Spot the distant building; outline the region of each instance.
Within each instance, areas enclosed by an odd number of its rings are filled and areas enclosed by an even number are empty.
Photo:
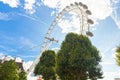
[[[120,80],[120,78],[115,78],[115,80]]]
[[[16,62],[17,65],[19,69],[19,73],[20,72],[25,69],[23,67],[23,62]]]
[[[20,62],[16,62],[16,63],[18,67],[18,71],[21,72],[23,69],[24,71],[23,64],[23,60]],[[4,58],[0,60],[0,64],[2,64],[9,61],[10,60],[6,60],[7,56],[4,57]],[[16,57],[14,60],[16,61]]]

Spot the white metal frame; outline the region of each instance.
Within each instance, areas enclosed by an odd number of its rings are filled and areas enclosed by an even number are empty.
[[[50,38],[50,34],[51,34],[54,28],[58,22],[65,14],[70,12],[74,12],[79,15],[81,21],[80,22],[80,33],[83,34],[84,34],[85,31],[87,33],[85,34],[89,36],[93,36],[93,35],[89,30],[89,26],[94,23],[93,22],[91,19],[88,19],[88,16],[92,14],[86,5],[80,2],[76,2],[73,4],[69,4],[71,5],[67,6],[59,13],[50,26],[47,33],[46,34],[45,38],[43,42],[41,51],[39,55],[37,57],[33,63],[27,71],[27,74],[29,74],[38,63],[41,55],[43,52],[49,48],[53,41],[58,42],[58,41],[53,38]]]

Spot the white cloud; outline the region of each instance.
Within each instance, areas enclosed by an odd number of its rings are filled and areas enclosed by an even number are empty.
[[[120,19],[117,12],[117,9],[114,9],[113,14],[111,16],[113,20],[114,20],[116,24],[119,28],[120,30]]]
[[[31,40],[24,37],[20,37],[20,41],[19,41],[22,46],[19,48],[21,48],[25,46],[31,47],[35,46],[34,42],[33,44]]]
[[[113,12],[111,16],[114,21],[115,21],[116,25],[120,28],[120,16],[117,14],[119,14],[118,10],[119,8],[117,4],[119,4],[120,2],[120,0],[112,0],[113,5],[112,3],[113,7]]]
[[[5,55],[2,53],[0,53],[0,59]]]
[[[112,56],[115,60],[116,56],[116,48],[115,46],[112,50],[113,53]]]
[[[8,56],[4,59],[8,61],[12,59],[13,60],[15,59],[11,56]]]
[[[51,14],[52,17],[55,13],[55,11],[52,11]]]
[[[22,62],[22,59],[20,57],[16,57],[16,58],[9,55],[8,55],[5,57],[5,55],[1,53],[0,52],[0,58],[3,59],[4,57],[6,61],[8,61],[12,59],[13,61],[15,59],[16,62]]]
[[[35,1],[36,0],[25,0],[24,8],[28,13],[33,14],[35,11],[34,7]]]
[[[107,61],[101,62],[102,65],[114,65],[116,64],[112,61],[113,62]]]
[[[64,8],[71,3],[73,3],[77,1],[78,2],[82,2],[87,5],[92,12],[94,17],[95,18],[100,19],[104,19],[109,16],[112,12],[112,8],[107,6],[110,5],[110,0],[102,0],[98,1],[94,0],[89,1],[87,0],[71,0],[73,1],[67,0],[43,0],[44,5],[48,6],[48,7],[60,10]]]
[[[8,14],[4,13],[1,13],[0,11],[0,20],[9,20],[10,19]]]
[[[36,58],[36,56],[28,55],[26,56],[18,55],[19,57],[26,58]]]
[[[74,16],[70,16],[72,17],[68,20],[68,19],[61,20],[58,24],[58,25],[62,30],[63,33],[74,32],[75,32],[79,33],[80,29],[79,26],[80,26],[79,17],[72,15]]]
[[[27,13],[32,14],[35,12],[35,4],[38,6],[42,5],[41,4],[35,0],[24,0],[25,3],[21,3],[20,4],[20,0],[0,0],[0,2],[4,2],[2,3],[7,4],[11,7],[13,8],[22,7],[23,7]],[[24,8],[22,5],[24,4]]]
[[[113,57],[108,57],[110,58],[105,57],[103,59],[102,57],[102,62],[99,64],[104,65],[116,65],[115,60]]]
[[[38,19],[38,18],[25,14],[20,13],[16,13],[16,15],[17,15],[27,18],[36,22],[40,24],[43,23],[41,24],[47,25],[47,23],[43,21]]]
[[[33,61],[27,61],[29,62],[24,62],[23,65],[24,69],[25,69],[26,72],[27,70],[27,68],[28,70],[31,65],[32,65]]]
[[[55,9],[59,12],[68,5],[70,5],[70,3],[73,3],[77,1],[77,2],[81,2],[87,5],[89,9],[90,11],[91,9],[92,15],[93,16],[89,16],[93,19],[94,19],[95,23],[98,23],[95,21],[100,20],[102,20],[107,18],[108,17],[112,14],[112,7],[109,6],[108,8],[108,5],[111,5],[110,0],[99,0],[101,1],[93,0],[89,0],[91,1],[85,0],[42,0],[42,1],[44,4],[46,6],[50,8],[51,8]],[[60,28],[63,30],[61,31],[65,33],[69,32],[73,32],[73,31],[78,33],[80,28],[78,27],[80,27],[79,22],[80,24],[79,20],[75,20],[73,16],[72,19],[72,21],[71,21],[67,19],[68,20],[62,19],[63,20],[59,22],[61,23],[58,23]],[[75,22],[72,22],[73,21]],[[76,26],[73,26],[74,25]]]
[[[120,70],[119,70],[115,72],[105,72],[104,75],[104,80],[114,80],[114,78],[120,78]]]
[[[13,7],[18,7],[20,4],[19,0],[0,0],[2,2],[5,4],[8,4],[10,7],[15,8]]]
[[[5,54],[1,53],[0,54],[0,59],[4,59],[4,57],[6,61],[8,61],[12,59],[13,61],[15,59],[16,62],[22,62],[22,59],[20,57],[16,57],[16,58],[9,55],[8,54],[5,58]]]
[[[9,21],[7,20],[15,19],[13,18],[17,15],[16,14],[15,12],[11,12],[3,13],[5,12],[0,12],[0,20]],[[7,38],[7,36],[2,36],[5,38]],[[7,39],[12,39],[10,37]]]
[[[0,45],[1,50],[2,49],[4,49],[6,48],[2,45]]]
[[[112,2],[116,3],[120,2],[120,0],[112,0]]]
[[[22,59],[20,57],[16,57],[16,60],[14,61],[18,62],[22,62]]]
[[[114,52],[115,52],[117,48],[115,47],[111,50]]]
[[[52,8],[56,8],[58,5],[59,0],[42,0],[42,2],[43,2],[45,6]]]

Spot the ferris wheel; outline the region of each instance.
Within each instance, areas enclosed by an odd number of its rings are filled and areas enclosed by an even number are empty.
[[[54,28],[57,24],[60,19],[62,19],[63,16],[68,13],[72,12],[76,13],[79,17],[80,19],[79,20],[80,24],[79,29],[80,27],[80,34],[85,35],[92,37],[93,35],[90,31],[90,25],[94,24],[93,20],[87,17],[93,14],[90,12],[92,11],[88,10],[88,6],[80,2],[75,2],[74,4],[70,4],[70,5],[65,7],[61,12],[59,12],[57,16],[52,23],[49,28],[47,33],[46,34],[46,35],[43,42],[41,51],[39,55],[37,57],[33,63],[27,71],[27,74],[29,74],[38,63],[41,55],[44,51],[48,49],[53,42],[57,42],[58,44],[58,40],[54,39],[54,36],[52,39],[50,36]]]

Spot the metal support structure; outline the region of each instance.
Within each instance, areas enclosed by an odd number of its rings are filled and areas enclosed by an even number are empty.
[[[94,23],[91,19],[88,19],[88,16],[92,14],[86,5],[80,2],[75,2],[74,4],[70,4],[70,5],[65,7],[57,16],[50,26],[47,33],[46,34],[45,38],[43,42],[41,51],[39,55],[37,57],[33,63],[27,71],[27,74],[29,74],[38,63],[41,55],[43,52],[49,48],[53,41],[58,42],[58,40],[53,39],[55,38],[50,38],[50,34],[51,34],[54,28],[58,22],[65,14],[70,12],[74,12],[81,18],[80,21],[80,33],[83,35],[93,36],[93,35],[90,31],[89,26],[90,28],[90,25]],[[86,35],[85,33],[86,31]]]

